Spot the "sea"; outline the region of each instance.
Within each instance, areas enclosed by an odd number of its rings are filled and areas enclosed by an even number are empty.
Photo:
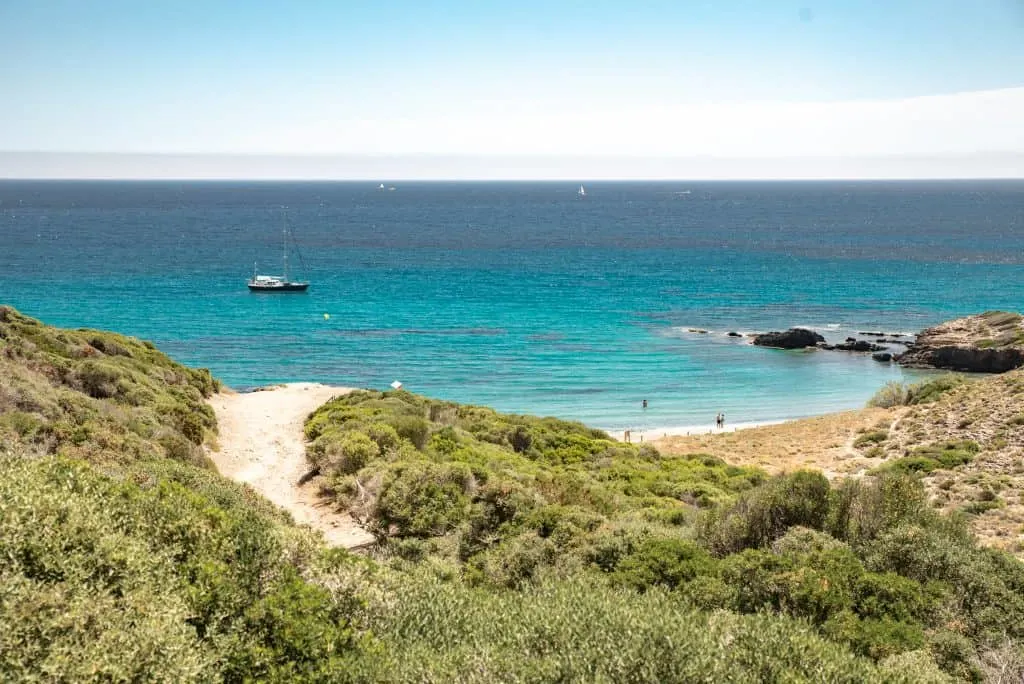
[[[178,361],[206,368],[238,391],[294,380],[383,389],[397,380],[413,392],[510,411],[573,419],[610,430],[704,429],[723,411],[728,425],[774,421],[860,407],[885,383],[922,377],[861,353],[771,350],[750,345],[748,333],[800,326],[813,328],[835,342],[864,332],[909,333],[954,317],[987,310],[1024,308],[1024,181],[856,182],[585,182],[586,197],[578,196],[579,182],[375,182],[210,182],[0,181],[0,301],[53,325],[109,329],[152,341]],[[261,273],[280,274],[284,226],[292,232],[289,275],[310,281],[307,294],[251,294],[245,285],[256,264]]]

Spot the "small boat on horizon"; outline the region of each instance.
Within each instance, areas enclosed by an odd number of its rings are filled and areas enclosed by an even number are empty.
[[[579,197],[584,197],[586,196],[586,192],[584,186],[581,184],[577,193]]]
[[[254,262],[253,277],[247,282],[248,288],[251,292],[275,292],[279,293],[296,292],[304,292],[309,288],[309,283],[305,281],[289,281],[288,276],[288,243],[289,233],[286,222],[283,231],[283,275],[279,276],[258,274],[258,269]]]

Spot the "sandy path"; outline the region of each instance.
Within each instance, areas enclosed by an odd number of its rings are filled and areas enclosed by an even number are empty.
[[[320,499],[313,485],[298,486],[297,482],[308,469],[304,451],[303,423],[308,414],[331,398],[351,390],[312,383],[295,383],[250,393],[225,392],[213,396],[209,401],[215,411],[219,426],[219,450],[208,454],[222,474],[249,485],[275,504],[289,511],[297,523],[308,525],[322,532],[328,544],[350,548],[361,547],[374,542],[373,536],[359,526],[349,514],[334,512],[328,503]]]

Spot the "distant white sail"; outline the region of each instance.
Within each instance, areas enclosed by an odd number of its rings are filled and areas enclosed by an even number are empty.
[[[578,194],[581,198],[582,197],[586,195],[586,192],[583,185],[579,186]]]

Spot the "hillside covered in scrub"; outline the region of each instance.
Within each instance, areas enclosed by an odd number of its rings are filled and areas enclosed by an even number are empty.
[[[987,543],[1024,556],[1024,369],[1005,374],[968,382],[956,376],[943,376],[921,387],[938,387],[941,391],[923,396],[908,395],[898,387],[888,387],[878,394],[877,400],[898,405],[892,419],[884,420],[860,438],[862,448],[886,467],[914,473],[920,477],[934,504],[946,511],[968,514],[973,531]]]
[[[832,479],[869,476],[884,470],[911,474],[923,484],[933,507],[962,518],[981,543],[1024,557],[1024,369],[995,376],[965,376],[946,372],[911,384],[891,383],[881,388],[865,409],[822,416],[724,434],[666,438],[656,444],[667,454],[708,453],[740,465],[757,466],[776,473],[802,468],[822,470]]]
[[[987,658],[1019,659],[1024,611],[1024,566],[1008,555],[976,546],[962,518],[942,515],[932,508],[915,473],[893,467],[861,479],[829,481],[818,472],[800,471],[769,478],[759,470],[728,465],[720,458],[703,455],[666,456],[651,447],[616,443],[600,432],[565,421],[499,414],[489,409],[432,400],[403,392],[358,392],[329,401],[308,419],[309,456],[324,490],[361,516],[381,539],[381,554],[397,567],[429,567],[435,573],[487,591],[515,588],[525,593],[552,577],[590,581],[626,592],[666,592],[670,603],[700,611],[725,611],[733,615],[778,614],[800,621],[824,638],[857,655],[885,663],[904,658],[935,665],[958,679],[979,677]]]
[[[249,489],[217,475],[204,453],[216,447],[217,422],[205,399],[219,388],[208,372],[184,368],[144,342],[110,333],[55,329],[0,306],[0,670],[12,679],[34,681],[250,681],[409,682],[976,681],[1024,674],[1024,565],[1005,553],[978,547],[961,517],[934,510],[915,469],[883,468],[864,478],[832,482],[810,470],[774,476],[706,454],[665,455],[652,448],[618,444],[599,431],[555,419],[512,416],[398,392],[355,392],[327,403],[306,421],[311,478],[375,532],[380,543],[368,558],[329,548]]]
[[[208,372],[178,365],[144,341],[92,330],[63,330],[46,326],[7,307],[0,307],[0,672],[13,681],[193,681],[302,678],[319,679],[341,672],[355,641],[347,601],[312,579],[324,564],[318,542],[253,493],[210,470],[201,445],[217,431],[213,414],[203,399],[218,388]]]

